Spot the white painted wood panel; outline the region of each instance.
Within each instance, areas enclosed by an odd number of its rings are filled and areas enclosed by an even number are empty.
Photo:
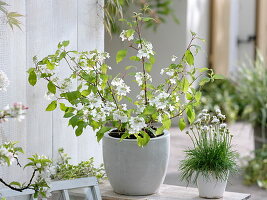
[[[8,75],[11,81],[9,92],[5,94],[0,94],[0,105],[1,107],[10,102],[17,101],[24,102],[29,108],[25,121],[19,124],[13,122],[5,125],[5,138],[0,134],[0,141],[13,140],[21,141],[20,144],[26,149],[26,154],[24,159],[30,155],[37,153],[43,154],[53,158],[57,158],[57,148],[64,147],[66,152],[72,156],[75,162],[88,159],[89,157],[94,156],[98,165],[102,160],[101,145],[96,142],[95,135],[93,131],[89,129],[81,136],[78,139],[71,127],[67,127],[68,121],[62,118],[63,114],[61,111],[47,112],[44,110],[49,102],[44,99],[46,84],[39,82],[34,88],[28,84],[26,70],[33,66],[32,57],[36,55],[41,58],[55,51],[59,41],[70,40],[70,48],[82,50],[103,49],[104,35],[101,13],[101,9],[97,10],[97,0],[13,0],[9,0],[10,10],[19,12],[25,16],[22,19],[22,31],[17,29],[13,33],[6,24],[0,23],[0,69],[5,71]],[[15,177],[19,179],[24,175],[17,170],[11,171],[1,168],[0,173],[1,176],[5,174],[10,178]],[[66,73],[63,69],[61,73]]]

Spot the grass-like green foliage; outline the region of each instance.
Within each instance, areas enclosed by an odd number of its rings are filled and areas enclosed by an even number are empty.
[[[132,6],[136,10],[140,9],[145,10],[145,14],[155,19],[155,20],[147,23],[145,27],[156,30],[159,24],[164,23],[168,20],[168,17],[172,17],[173,21],[179,24],[179,20],[177,18],[175,14],[175,10],[172,8],[172,4],[173,0],[105,0],[103,8],[104,14],[104,25],[106,30],[110,35],[113,33],[120,33],[123,28],[120,23],[118,23],[121,18],[129,19],[132,18],[131,11],[129,11]],[[143,9],[149,6],[149,9]]]
[[[19,19],[19,18],[23,16],[23,15],[20,14],[16,12],[10,12],[5,8],[8,6],[9,6],[6,2],[2,1],[0,1],[0,12],[1,12],[5,15],[6,23],[13,29],[15,25],[17,28],[21,28],[20,25],[21,27],[21,23]]]
[[[217,114],[212,117],[205,108],[199,115],[198,118],[194,124],[187,133],[191,139],[194,147],[185,151],[186,157],[181,163],[180,167],[182,180],[186,180],[188,183],[191,182],[195,183],[200,173],[208,179],[212,175],[219,180],[226,180],[228,176],[228,173],[232,173],[236,172],[237,168],[236,159],[238,155],[232,148],[231,143],[233,137],[230,133],[225,123],[222,122],[225,120],[225,115],[222,115],[220,110],[216,110]]]
[[[244,183],[247,185],[257,184],[258,186],[262,188],[267,189],[267,144],[264,144],[262,148],[255,151],[255,157],[250,160],[249,161],[247,166],[245,167],[244,172]]]
[[[214,82],[205,84],[202,89],[201,106],[199,106],[199,110],[205,108],[209,110],[218,109],[216,108],[221,108],[222,112],[226,115],[227,122],[234,122],[237,120],[241,119],[241,117],[244,107],[243,101],[241,99],[236,89],[236,87],[234,83],[229,79],[223,79],[221,80],[215,80]]]
[[[94,167],[94,159],[93,157],[86,161],[83,161],[75,165],[70,164],[69,161],[71,159],[65,152],[64,154],[64,149],[60,148],[58,151],[61,159],[60,160],[56,165],[56,174],[52,175],[51,179],[58,180],[67,180],[79,178],[88,177],[93,177],[93,176],[97,178],[99,182],[102,182],[105,178],[106,180],[106,176],[103,165],[102,165],[98,168]]]
[[[262,56],[258,52],[255,62],[250,61],[241,66],[236,74],[235,79],[237,85],[237,89],[238,93],[242,99],[246,106],[243,113],[244,118],[248,119],[256,126],[261,126],[262,132],[262,138],[266,138],[267,116],[267,67]]]

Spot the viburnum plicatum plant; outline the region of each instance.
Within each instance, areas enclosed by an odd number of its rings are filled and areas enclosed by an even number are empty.
[[[171,63],[165,68],[161,70],[164,82],[157,85],[154,84],[150,73],[155,62],[155,52],[151,43],[142,37],[141,29],[144,23],[154,20],[152,18],[144,17],[139,13],[135,13],[132,22],[123,20],[130,28],[121,32],[120,37],[126,44],[130,48],[137,52],[133,55],[129,57],[127,49],[119,50],[116,56],[117,64],[127,57],[141,67],[127,66],[124,71],[113,77],[109,74],[111,67],[106,64],[105,60],[109,58],[109,53],[96,50],[80,52],[66,49],[70,41],[65,41],[58,44],[58,48],[55,53],[47,56],[40,60],[34,57],[35,67],[28,70],[29,75],[28,80],[31,85],[35,85],[38,79],[43,79],[47,81],[47,86],[48,92],[44,95],[52,100],[46,109],[48,111],[52,111],[58,106],[65,112],[64,117],[69,119],[69,123],[75,130],[77,136],[81,135],[84,129],[88,126],[92,127],[95,131],[99,141],[106,132],[115,127],[121,139],[130,138],[136,138],[139,146],[143,146],[147,144],[151,138],[161,135],[164,130],[170,128],[171,124],[171,119],[178,117],[179,125],[182,130],[186,125],[186,120],[182,117],[185,112],[190,123],[194,122],[195,116],[194,107],[198,104],[202,93],[196,88],[196,84],[203,85],[208,82],[222,77],[215,74],[209,68],[198,68],[194,66],[194,57],[197,53],[200,47],[193,43],[199,39],[196,34],[192,32],[192,38],[187,48],[179,61],[177,61],[177,55],[170,58]],[[135,99],[130,98],[130,93],[133,89],[128,86],[125,81],[127,79],[134,79],[140,92]],[[68,75],[61,77],[59,72],[66,66],[70,69]],[[126,73],[128,69],[136,68],[135,73]],[[77,83],[77,87],[74,87],[74,83]],[[133,103],[133,107],[128,105]]]
[[[36,192],[34,195],[36,199],[39,196],[46,197],[50,196],[49,187],[50,180],[51,174],[55,174],[55,170],[52,165],[52,161],[45,156],[34,155],[28,158],[29,162],[23,167],[25,168],[30,167],[33,171],[31,177],[27,183],[21,183],[16,181],[8,182],[4,180],[4,179],[0,177],[0,182],[10,189],[20,192],[27,189],[32,189]],[[24,153],[23,148],[16,146],[17,142],[6,142],[0,146],[0,166],[10,166],[15,163],[20,167],[22,167],[19,161],[19,154]],[[12,106],[8,105],[3,108],[0,112],[0,124],[6,122],[11,118],[14,118],[20,121],[25,118],[26,110],[29,108],[20,103],[14,103]],[[6,74],[2,71],[0,71],[0,91],[6,91],[9,84],[9,80]]]

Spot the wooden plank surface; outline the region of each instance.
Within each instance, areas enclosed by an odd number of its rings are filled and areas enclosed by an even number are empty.
[[[109,183],[105,183],[100,185],[100,189],[102,197],[103,200],[204,200],[198,196],[198,192],[197,188],[193,188],[187,187],[189,188],[179,186],[169,185],[163,184],[160,189],[159,193],[147,196],[130,196],[120,195],[113,192],[111,187]],[[223,200],[244,200],[249,199],[251,195],[250,194],[246,194],[230,192],[225,192]]]

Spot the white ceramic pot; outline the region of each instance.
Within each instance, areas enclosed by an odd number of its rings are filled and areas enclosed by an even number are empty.
[[[226,188],[228,178],[225,180],[219,180],[214,177],[216,176],[211,175],[210,174],[208,178],[203,176],[204,175],[200,174],[199,175],[197,179],[197,184],[199,192],[199,196],[205,198],[214,199],[218,198],[222,198]]]
[[[163,182],[166,175],[167,167],[169,158],[170,146],[170,136],[169,132],[164,132],[164,135],[156,138],[151,138],[150,142],[146,146],[142,147],[138,147],[136,139],[124,139],[121,143],[118,138],[111,137],[108,133],[105,134],[103,140],[103,156],[105,169],[109,180],[114,192],[121,194],[128,195],[149,195],[158,192],[160,186]]]

